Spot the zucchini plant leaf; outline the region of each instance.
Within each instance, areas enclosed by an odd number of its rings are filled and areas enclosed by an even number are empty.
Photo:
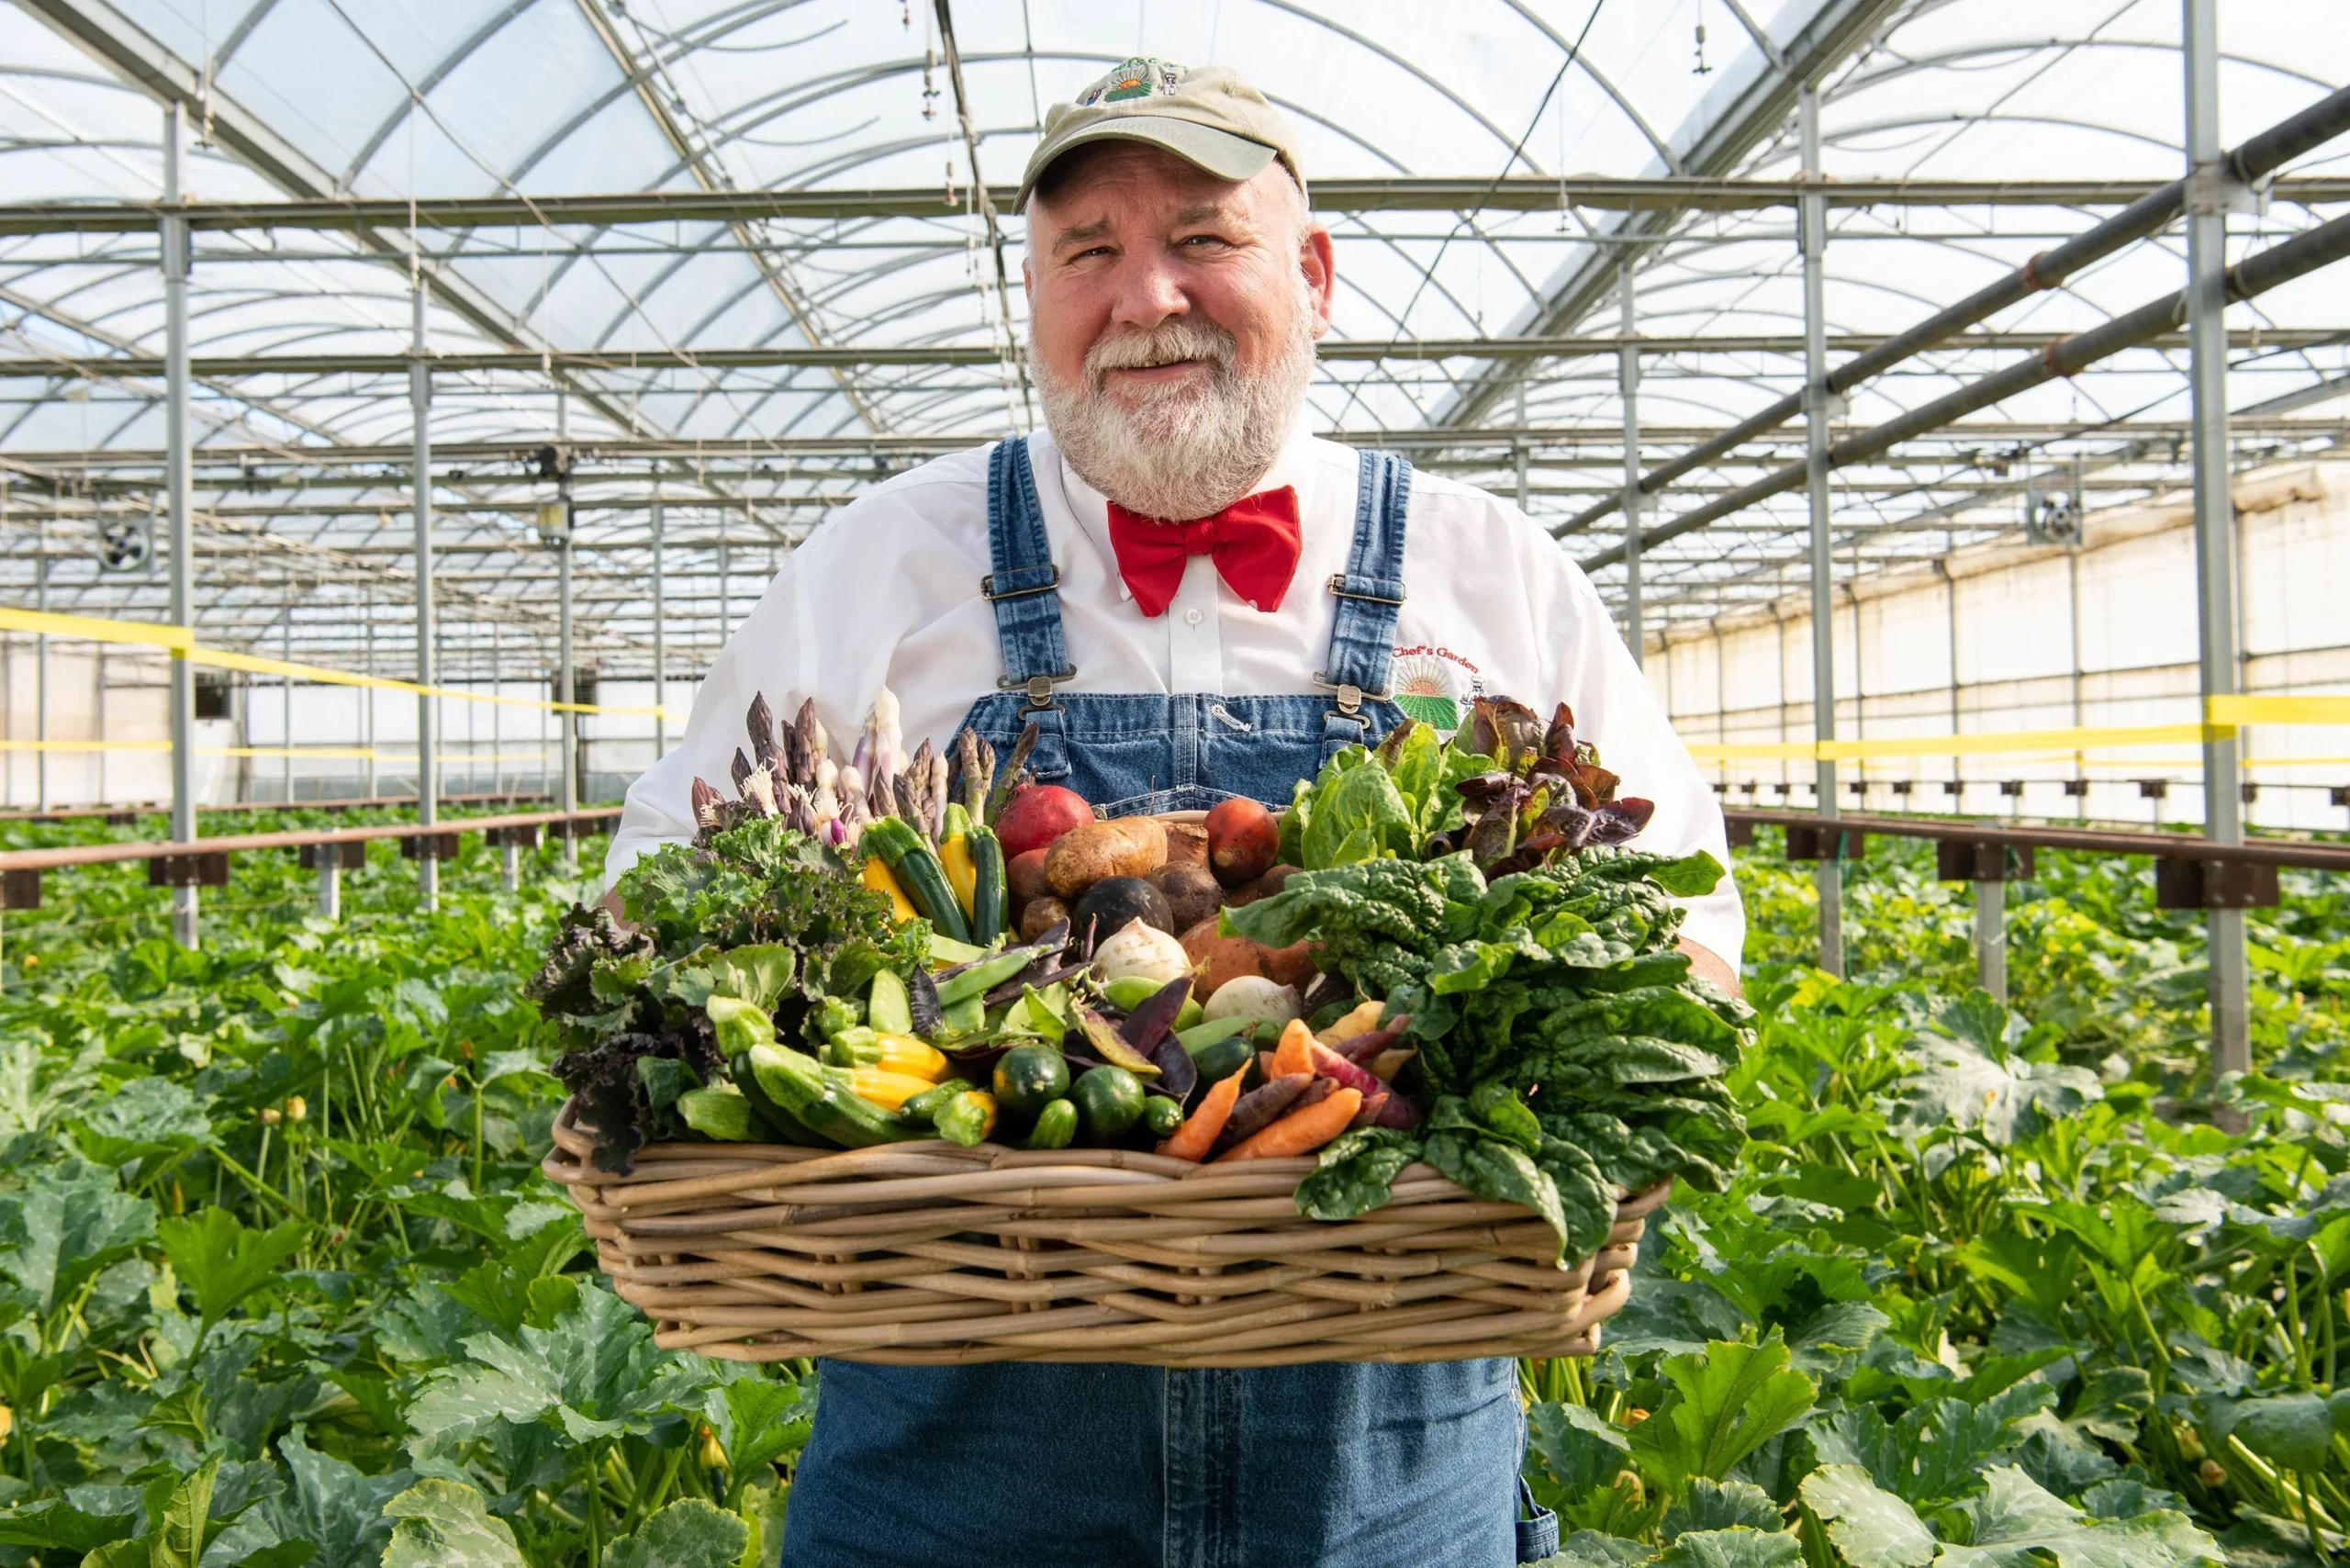
[[[1794,1425],[1811,1410],[1817,1389],[1811,1379],[1789,1366],[1789,1351],[1775,1329],[1761,1345],[1714,1340],[1702,1352],[1666,1357],[1658,1369],[1673,1389],[1649,1420],[1631,1429],[1632,1446],[1668,1493],[1680,1494],[1693,1477],[1725,1479],[1736,1464],[1774,1436]]]
[[[1865,1471],[1852,1464],[1825,1464],[1805,1477],[1799,1488],[1803,1502],[1823,1521],[1828,1534],[1849,1568],[1923,1568],[1934,1560],[1937,1540],[1907,1501],[1877,1486]]]
[[[773,1480],[766,1469],[777,1461],[796,1454],[806,1442],[813,1413],[800,1387],[755,1373],[737,1377],[708,1394],[703,1411],[725,1455],[731,1475],[729,1496],[738,1498],[746,1485]]]
[[[1957,1506],[1967,1529],[1968,1545],[1944,1544],[1936,1568],[2034,1568],[2052,1558],[2067,1568],[2199,1568],[2223,1561],[2218,1543],[2182,1514],[2164,1508],[2126,1520],[2096,1520],[2045,1489],[2015,1466],[1997,1466],[1986,1472],[1986,1494]]]
[[[1613,1481],[1629,1463],[1629,1441],[1624,1431],[1612,1425],[1584,1405],[1545,1401],[1528,1410],[1528,1446],[1566,1497],[1579,1497]]]
[[[299,1220],[287,1220],[265,1231],[252,1230],[224,1207],[207,1206],[190,1217],[167,1219],[158,1226],[158,1239],[177,1277],[196,1298],[204,1327],[207,1328],[263,1286],[275,1281],[281,1264],[302,1248],[308,1227]]]
[[[1804,1559],[1798,1537],[1785,1530],[1765,1531],[1743,1527],[1716,1530],[1694,1531],[1681,1536],[1656,1561],[1656,1568],[1799,1568]]]
[[[468,1484],[427,1478],[394,1497],[385,1506],[385,1515],[394,1521],[390,1540],[381,1559],[382,1568],[528,1568],[508,1523],[488,1514],[481,1493]]]
[[[1668,1542],[1685,1533],[1721,1530],[1741,1527],[1762,1530],[1779,1530],[1785,1524],[1778,1506],[1768,1492],[1748,1481],[1717,1482],[1701,1477],[1691,1480],[1687,1493],[1665,1509],[1659,1529]]]
[[[607,1548],[603,1559],[604,1568],[729,1568],[749,1545],[749,1529],[742,1518],[697,1497],[677,1499],[647,1518],[634,1533],[616,1540]]]
[[[78,1162],[66,1167],[37,1170],[16,1190],[0,1198],[0,1270],[32,1296],[37,1311],[46,1314],[71,1298],[91,1277],[127,1256],[153,1232],[154,1208],[148,1201],[120,1193],[112,1170]]]

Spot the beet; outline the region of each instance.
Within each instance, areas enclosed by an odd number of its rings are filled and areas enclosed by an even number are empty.
[[[1071,913],[1075,924],[1081,930],[1091,923],[1102,933],[1114,933],[1136,919],[1173,935],[1172,913],[1165,895],[1143,879],[1135,877],[1111,877],[1098,882],[1079,899]]]

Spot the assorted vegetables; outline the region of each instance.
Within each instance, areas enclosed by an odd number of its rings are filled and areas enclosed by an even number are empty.
[[[1003,768],[976,734],[957,736],[951,767],[926,743],[902,762],[893,700],[882,693],[851,764],[834,767],[811,708],[779,731],[755,700],[733,801],[696,781],[697,843],[649,855],[617,883],[626,923],[576,911],[532,991],[570,1047],[555,1067],[615,1167],[652,1137],[856,1148],[914,1139],[1131,1148],[1196,1161],[1320,1157],[1297,1193],[1301,1213],[1333,1220],[1377,1208],[1404,1167],[1422,1160],[1478,1193],[1534,1207],[1558,1228],[1562,1258],[1589,1251],[1612,1225],[1616,1193],[1674,1177],[1718,1191],[1745,1134],[1721,1080],[1748,1040],[1748,1009],[1690,974],[1673,901],[1710,891],[1722,871],[1707,855],[1672,858],[1624,850],[1651,808],[1617,791],[1562,705],[1547,724],[1516,702],[1487,701],[1449,743],[1417,723],[1337,756],[1279,818],[1253,801],[1225,801],[1197,826],[1141,817],[1098,821],[1068,791],[1025,776],[1026,735]]]

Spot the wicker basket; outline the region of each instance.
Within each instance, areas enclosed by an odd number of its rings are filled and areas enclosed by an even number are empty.
[[[1594,1353],[1602,1321],[1622,1308],[1645,1218],[1666,1200],[1670,1182],[1622,1198],[1607,1245],[1566,1271],[1554,1267],[1555,1233],[1528,1208],[1480,1200],[1421,1164],[1401,1173],[1392,1204],[1356,1220],[1318,1223],[1297,1215],[1292,1196],[1311,1159],[1201,1165],[1123,1149],[1026,1150],[928,1141],[834,1153],[771,1144],[661,1144],[640,1149],[627,1177],[593,1169],[593,1144],[565,1106],[543,1171],[570,1190],[619,1294],[655,1318],[660,1346],[748,1361],[824,1355],[865,1362],[923,1365],[1013,1361],[1116,1361],[1173,1367],[1253,1367],[1333,1361],[1402,1362]]]

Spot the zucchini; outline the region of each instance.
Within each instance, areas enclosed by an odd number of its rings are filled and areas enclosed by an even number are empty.
[[[933,1085],[940,1081],[951,1064],[942,1053],[911,1034],[881,1034],[866,1027],[845,1031],[827,1041],[817,1056],[824,1065],[841,1068],[868,1068],[917,1077]]]
[[[865,861],[860,876],[863,886],[884,894],[890,900],[893,923],[903,924],[915,918],[918,913],[885,861],[878,857],[871,857]]]
[[[807,1148],[827,1149],[838,1147],[831,1140],[819,1136],[775,1100],[759,1083],[747,1053],[732,1058],[728,1067],[736,1086],[764,1121],[782,1141]]]
[[[975,825],[963,840],[975,871],[970,912],[972,938],[982,944],[991,943],[1004,932],[1009,923],[1007,870],[1002,846],[992,830],[983,825]]]
[[[791,1050],[761,1044],[747,1053],[755,1080],[766,1093],[813,1132],[843,1148],[859,1148],[921,1137],[918,1131],[906,1127],[890,1111],[865,1100],[828,1074],[814,1059]]]
[[[957,942],[968,942],[970,931],[940,860],[926,840],[912,825],[893,817],[868,824],[860,842],[881,857],[912,903],[938,931]]]

